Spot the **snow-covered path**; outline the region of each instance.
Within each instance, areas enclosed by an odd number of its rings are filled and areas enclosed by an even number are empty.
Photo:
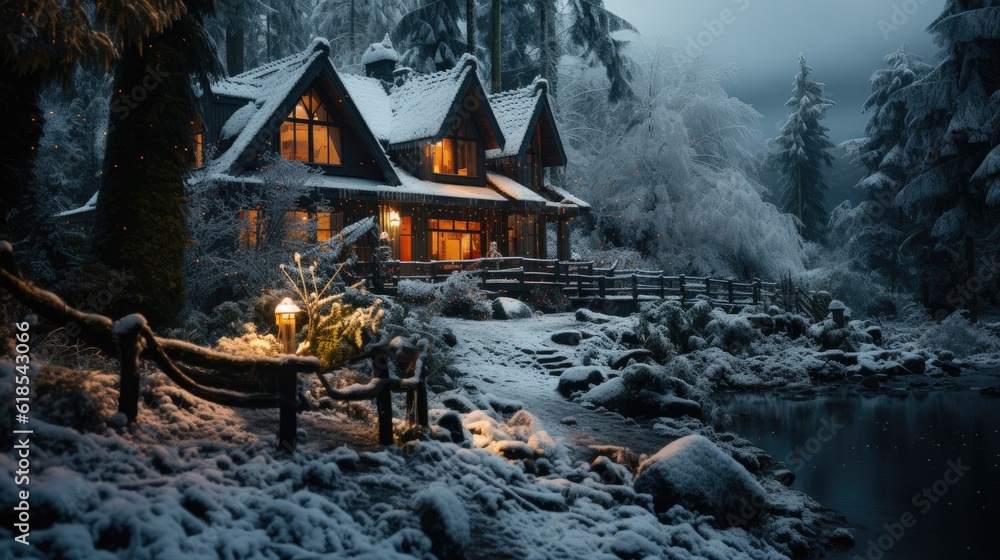
[[[541,349],[544,360],[550,356],[562,356],[575,365],[579,365],[578,348],[554,343],[551,339],[551,333],[568,330],[592,330],[593,325],[578,322],[572,313],[561,313],[513,321],[478,321],[455,319],[442,319],[460,340],[454,351],[454,367],[467,375],[459,381],[464,386],[474,385],[489,399],[494,396],[501,401],[515,401],[541,420],[552,437],[565,439],[579,445],[618,445],[628,447],[637,453],[654,453],[671,441],[651,431],[650,427],[603,409],[591,410],[567,399],[557,391],[558,377],[549,373],[537,360]],[[561,421],[572,417],[577,423],[569,425]],[[555,354],[543,354],[551,350]]]

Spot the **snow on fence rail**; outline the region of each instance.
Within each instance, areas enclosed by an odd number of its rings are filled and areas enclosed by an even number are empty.
[[[290,452],[297,446],[298,373],[315,373],[333,399],[351,401],[375,399],[378,411],[380,444],[387,445],[393,442],[392,425],[391,391],[407,391],[407,419],[412,423],[428,427],[426,384],[421,376],[421,353],[426,347],[426,341],[397,338],[388,343],[375,346],[353,363],[371,358],[376,376],[366,385],[357,384],[341,389],[333,388],[320,370],[320,362],[317,358],[292,355],[265,357],[236,355],[205,348],[180,340],[157,337],[141,315],[133,314],[114,321],[108,317],[75,309],[53,293],[39,288],[23,278],[14,265],[12,244],[0,240],[0,285],[25,306],[56,325],[76,325],[80,340],[120,360],[120,382],[119,411],[132,423],[138,414],[141,359],[151,360],[176,384],[196,396],[222,405],[252,408],[279,408],[278,440],[281,448]],[[405,374],[403,379],[390,377],[390,362],[395,362]]]
[[[469,271],[479,273],[482,289],[492,292],[522,294],[538,287],[549,286],[556,287],[569,296],[584,299],[588,298],[631,297],[634,301],[643,298],[677,298],[683,303],[700,295],[708,296],[713,302],[724,304],[761,304],[765,297],[777,293],[778,284],[755,279],[750,282],[738,282],[732,279],[722,279],[664,275],[662,271],[624,270],[597,267],[594,262],[564,261],[515,257],[447,261],[385,261],[381,263],[383,268],[382,291],[393,293],[401,280],[418,280],[433,283],[445,280],[452,272]]]

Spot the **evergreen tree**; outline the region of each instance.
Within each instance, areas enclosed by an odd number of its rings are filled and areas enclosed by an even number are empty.
[[[800,55],[799,62],[800,70],[794,81],[792,97],[784,104],[792,109],[788,119],[781,129],[781,135],[768,143],[776,150],[768,158],[768,164],[780,173],[781,205],[785,211],[796,216],[801,223],[800,232],[806,239],[817,240],[821,238],[828,220],[824,199],[828,186],[823,176],[823,166],[831,166],[833,158],[828,150],[834,147],[827,135],[828,129],[820,123],[825,112],[835,104],[822,96],[823,84],[808,79],[811,69],[806,64],[804,56]]]
[[[331,52],[338,64],[345,65],[357,63],[368,45],[375,42],[380,42],[385,34],[392,31],[397,21],[417,5],[415,0],[319,0],[313,9],[311,23],[315,31],[315,35],[327,38],[331,44]]]
[[[855,187],[865,191],[867,199],[855,209],[841,216],[850,222],[844,224],[845,234],[844,245],[850,257],[867,269],[884,273],[895,285],[902,277],[903,265],[899,257],[899,250],[907,235],[909,227],[901,211],[893,207],[894,199],[914,173],[914,159],[904,152],[909,134],[906,124],[906,107],[901,101],[893,97],[896,92],[925,77],[933,67],[922,62],[920,57],[908,52],[905,44],[884,58],[889,67],[875,71],[870,79],[872,93],[863,106],[871,115],[865,130],[866,137],[847,142],[842,145],[869,172]]]
[[[98,196],[93,235],[94,252],[104,264],[131,275],[134,280],[127,295],[116,301],[111,313],[143,312],[154,325],[168,325],[174,320],[184,301],[183,250],[188,241],[185,228],[187,205],[183,179],[193,161],[193,128],[196,100],[192,75],[199,79],[204,90],[209,77],[221,74],[221,68],[202,25],[202,16],[212,10],[211,0],[185,0],[183,13],[160,32],[152,34],[140,43],[129,41],[125,43],[121,61],[115,71],[114,92],[101,188]]]
[[[46,84],[55,83],[65,87],[70,84],[78,66],[82,64],[105,66],[111,63],[116,55],[114,43],[105,33],[94,27],[86,6],[79,0],[58,1],[50,0],[10,0],[0,4],[0,94],[0,117],[8,132],[0,137],[0,237],[6,237],[16,229],[20,237],[33,230],[33,218],[39,210],[35,205],[38,198],[31,190],[34,177],[34,167],[45,120],[39,105],[39,97]]]
[[[582,50],[581,55],[592,65],[600,64],[604,67],[609,84],[608,98],[612,103],[634,96],[630,85],[633,67],[632,61],[624,52],[629,42],[622,39],[614,39],[613,34],[622,31],[638,32],[634,26],[622,18],[605,9],[603,0],[569,0],[568,5],[572,20],[569,26],[569,34],[570,44]],[[558,61],[557,53],[550,53],[549,56]]]
[[[1000,203],[1000,99],[997,94],[1000,84],[1000,3],[996,0],[949,0],[942,13],[928,28],[940,49],[941,63],[922,79],[895,93],[892,98],[905,104],[907,112],[906,125],[911,132],[907,139],[906,151],[920,156],[915,167],[915,175],[894,200],[915,222],[915,231],[903,247],[918,266],[917,271],[923,282],[924,300],[944,309],[974,304],[975,294],[960,288],[973,281],[981,282],[975,271],[975,238],[996,234],[996,204]]]
[[[462,32],[458,22],[464,13],[464,1],[460,7],[458,0],[436,0],[407,13],[398,21],[391,38],[394,44],[401,48],[401,65],[426,73],[453,68],[466,47]]]

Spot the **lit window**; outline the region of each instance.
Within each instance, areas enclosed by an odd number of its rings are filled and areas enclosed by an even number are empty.
[[[191,123],[193,131],[193,148],[192,169],[198,169],[204,166],[204,128],[203,123],[200,117],[196,115],[195,118]]]
[[[259,241],[262,237],[260,217],[260,211],[255,209],[240,210],[239,219],[246,222],[244,229],[241,231],[239,240],[241,244],[252,246],[257,245]]]
[[[327,110],[314,90],[310,90],[299,101],[289,116],[280,128],[280,138],[281,154],[284,159],[330,165],[341,165],[341,140],[340,129],[336,126]]]
[[[452,220],[429,220],[428,222],[431,244],[431,260],[465,260],[482,258],[482,244],[483,240],[480,222]]]
[[[446,175],[469,176],[478,176],[477,166],[478,162],[478,141],[474,138],[470,127],[464,122],[451,130],[445,138],[431,146],[434,173]]]

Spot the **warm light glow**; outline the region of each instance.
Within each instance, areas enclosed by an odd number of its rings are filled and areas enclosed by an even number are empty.
[[[394,228],[398,228],[400,226],[401,220],[399,213],[394,210],[389,212],[389,223],[390,227]]]
[[[276,306],[275,313],[279,320],[291,318],[293,321],[296,314],[302,311],[290,298],[286,297]]]

